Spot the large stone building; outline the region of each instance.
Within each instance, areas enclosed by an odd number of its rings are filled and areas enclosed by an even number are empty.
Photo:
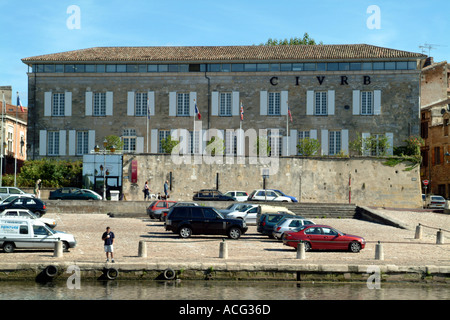
[[[450,65],[445,61],[437,63],[430,62],[430,64],[423,68],[421,80],[421,135],[425,142],[421,150],[422,156],[421,177],[422,181],[428,181],[428,186],[422,185],[423,192],[441,195],[450,199],[450,104]]]
[[[28,130],[29,158],[52,157],[77,158],[89,153],[109,135],[120,136],[124,144],[124,152],[137,153],[163,153],[161,141],[177,128],[194,131],[195,105],[201,114],[202,121],[196,125],[195,131],[215,128],[224,133],[225,153],[230,154],[248,153],[251,146],[241,149],[241,139],[236,138],[236,129],[250,130],[269,129],[269,135],[279,130],[281,137],[270,140],[272,148],[281,155],[298,155],[297,146],[299,139],[306,137],[315,138],[321,143],[320,155],[350,154],[349,143],[361,136],[387,136],[391,148],[402,144],[407,137],[420,134],[420,73],[425,55],[369,45],[270,46],[150,47],[99,47],[25,58],[23,62],[29,66],[29,122]],[[202,153],[209,137],[192,139],[188,152]],[[244,111],[244,118],[241,122],[241,105]],[[147,118],[147,105],[150,111]]]

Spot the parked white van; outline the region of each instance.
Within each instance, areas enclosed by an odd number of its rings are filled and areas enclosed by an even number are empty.
[[[3,248],[4,252],[10,253],[16,249],[53,249],[57,241],[62,241],[63,250],[65,251],[76,246],[76,241],[73,235],[58,231],[52,230],[44,223],[36,219],[18,218],[0,218],[0,247]]]

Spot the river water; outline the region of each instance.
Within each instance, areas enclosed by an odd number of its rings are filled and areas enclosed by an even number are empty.
[[[381,283],[380,288],[369,289],[366,283],[306,283],[275,281],[254,282],[246,281],[131,281],[88,281],[79,283],[79,290],[63,281],[43,284],[34,282],[0,281],[0,300],[290,300],[423,300],[450,300],[450,284],[385,283]]]

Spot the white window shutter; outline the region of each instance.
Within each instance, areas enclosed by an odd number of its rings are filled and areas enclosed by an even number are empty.
[[[244,156],[245,154],[245,139],[244,130],[238,129],[236,131],[237,140],[236,138],[237,145],[236,147],[238,156]]]
[[[169,116],[176,116],[177,114],[176,107],[177,103],[176,92],[170,92],[169,95]]]
[[[267,115],[268,111],[268,92],[266,91],[261,91],[260,94],[260,115]]]
[[[130,116],[134,116],[135,114],[135,92],[131,92],[133,91],[127,93],[127,115]]]
[[[288,113],[288,91],[281,91],[280,98],[280,114],[283,115],[287,115]]]
[[[151,132],[151,143],[150,152],[153,153],[158,153],[159,146],[158,139],[158,129],[152,129]]]
[[[189,97],[190,101],[189,108],[190,112],[190,116],[194,116],[195,114],[195,104],[197,104],[197,108],[199,108],[197,98],[197,93],[195,92],[190,92]]]
[[[239,116],[240,114],[239,96],[240,96],[238,91],[233,91],[232,94],[232,116]]]
[[[148,94],[150,114],[150,116],[154,116],[155,114],[155,92],[153,91],[149,91]]]
[[[68,117],[72,116],[72,92],[65,92],[65,116]]]
[[[85,115],[88,116],[92,116],[93,114],[93,92],[86,92],[85,95]]]
[[[360,113],[360,90],[353,90],[353,97],[352,101],[353,105],[353,115],[359,115]]]
[[[42,156],[46,156],[47,154],[47,131],[45,130],[40,130],[39,137],[39,155]]]
[[[321,147],[322,155],[328,155],[328,146],[329,140],[328,142],[329,137],[328,134],[328,130],[324,129],[322,130],[321,131]]]
[[[92,150],[94,150],[95,146],[96,133],[95,130],[89,130],[88,135],[88,147],[89,153]]]
[[[333,90],[329,90],[328,93],[328,115],[335,115],[335,91]]]
[[[297,130],[293,129],[291,129],[290,132],[289,142],[290,144],[289,149],[289,153],[291,153],[287,155],[297,155],[298,153],[297,149],[298,139],[298,134]]]
[[[61,156],[65,156],[66,154],[66,146],[67,142],[66,137],[66,130],[60,130],[59,133],[59,155]]]
[[[349,132],[347,129],[343,129],[341,132],[341,151],[343,151],[347,156],[349,153]]]
[[[74,130],[69,130],[69,137],[68,154],[69,156],[73,156],[76,155],[76,131]]]
[[[388,143],[389,145],[387,151],[387,155],[391,155],[391,156],[393,155],[394,139],[394,134],[392,133],[386,133],[386,137],[388,138]]]
[[[45,92],[44,95],[44,116],[48,117],[52,115],[52,110],[51,112],[52,106],[52,92]]]
[[[211,95],[211,115],[214,116],[218,116],[219,112],[219,92],[215,91],[213,91]]]
[[[374,115],[380,115],[381,113],[381,90],[374,90]]]
[[[140,154],[144,153],[144,137],[136,137],[136,153]]]
[[[307,107],[306,114],[309,115],[313,115],[314,113],[314,91],[310,90],[308,91],[307,92]]]
[[[310,139],[314,139],[316,140],[318,139],[317,134],[317,130],[313,129],[314,130],[310,130]]]
[[[112,116],[113,114],[113,92],[106,92],[106,116]]]
[[[287,156],[289,155],[288,152],[288,137],[286,136],[281,137],[282,139],[282,154],[283,156]]]

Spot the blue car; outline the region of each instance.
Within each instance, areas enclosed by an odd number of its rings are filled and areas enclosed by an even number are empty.
[[[279,193],[283,196],[290,198],[292,201],[293,202],[298,202],[297,198],[296,198],[292,196],[287,195],[281,191],[276,189],[270,189]]]

